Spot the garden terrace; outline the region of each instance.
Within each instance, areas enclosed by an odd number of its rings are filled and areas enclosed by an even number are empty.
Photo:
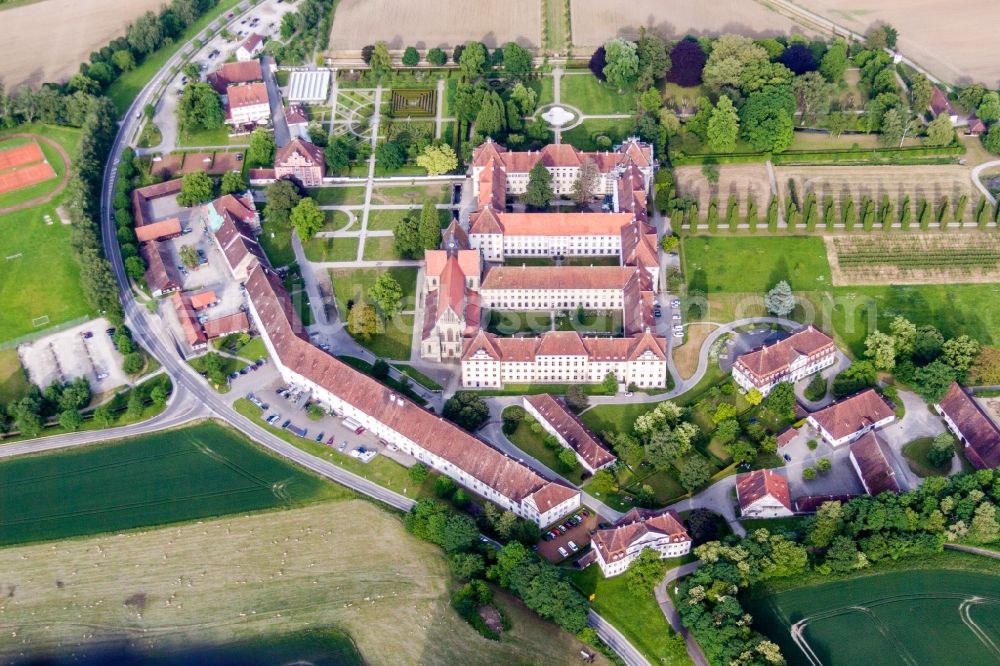
[[[826,243],[834,285],[865,284],[931,284],[960,282],[969,283],[1000,282],[1000,238],[994,233],[979,232],[946,234],[880,235],[857,235],[826,237]]]
[[[391,97],[391,117],[418,117],[422,118],[433,117],[436,111],[436,91],[432,89],[393,89]]]

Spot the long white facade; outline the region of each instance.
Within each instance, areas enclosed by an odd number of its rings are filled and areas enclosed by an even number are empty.
[[[605,577],[612,577],[625,572],[633,561],[646,549],[653,549],[659,553],[662,559],[686,556],[690,551],[692,543],[690,539],[679,541],[669,535],[653,533],[648,533],[629,545],[624,555],[609,562],[605,560],[600,549],[594,549],[596,561]]]

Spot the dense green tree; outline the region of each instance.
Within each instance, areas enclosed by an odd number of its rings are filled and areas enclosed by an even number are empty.
[[[925,364],[930,362],[937,358],[941,353],[944,343],[944,337],[937,328],[931,325],[922,325],[916,329],[914,338],[913,353],[914,360],[920,364]]]
[[[608,83],[617,88],[620,92],[634,83],[638,80],[640,65],[637,44],[621,38],[615,38],[605,43],[605,52],[606,64],[603,73]]]
[[[965,373],[973,364],[979,355],[981,348],[980,343],[966,335],[962,335],[948,340],[943,343],[941,357],[943,361],[960,373]]]
[[[716,106],[713,110],[707,126],[707,136],[709,147],[716,152],[726,153],[735,150],[739,127],[739,116],[729,97],[725,95],[721,95]]]
[[[427,53],[427,61],[431,64],[438,67],[442,66],[447,63],[448,58],[447,54],[439,47],[432,47]]]
[[[688,457],[681,464],[680,470],[678,478],[682,486],[690,492],[691,492],[708,482],[712,473],[712,467],[706,459],[699,455],[695,454]]]
[[[325,226],[325,213],[312,198],[307,197],[300,200],[290,214],[290,222],[302,241],[308,241]]]
[[[488,66],[487,61],[487,51],[485,46],[479,42],[467,42],[460,55],[456,60],[459,64],[462,75],[468,80],[474,80],[485,74]]]
[[[771,413],[783,419],[789,420],[794,418],[796,402],[794,387],[790,382],[780,382],[772,388],[764,403],[766,409]]]
[[[408,46],[404,51],[401,61],[404,66],[409,67],[416,67],[420,61],[420,55],[418,50],[412,46]]]
[[[419,219],[418,230],[420,241],[422,248],[426,250],[437,249],[441,244],[442,239],[440,222],[435,204],[431,201],[425,201],[422,207]]]
[[[929,107],[933,92],[933,85],[927,77],[921,73],[915,73],[910,84],[911,106],[914,113],[921,114]]]
[[[424,246],[420,234],[419,223],[416,217],[409,213],[407,216],[400,219],[394,226],[393,239],[395,249],[402,257],[411,259],[420,256]]]
[[[240,171],[228,171],[222,175],[220,186],[220,194],[229,194],[245,192],[248,188],[248,184]]]
[[[984,147],[990,152],[996,154],[1000,154],[1000,123],[993,125],[983,137],[982,140]]]
[[[412,483],[419,485],[425,482],[429,475],[429,469],[422,463],[416,463],[408,469],[408,477]]]
[[[547,208],[551,199],[555,196],[552,189],[552,178],[551,174],[545,166],[542,160],[538,160],[529,172],[529,180],[525,194],[523,196],[524,203],[530,208],[539,209],[543,209]]]
[[[479,134],[497,139],[503,137],[506,132],[506,106],[497,91],[490,91],[484,95],[481,106],[475,120],[475,129]]]
[[[779,317],[787,317],[793,312],[796,304],[796,300],[790,286],[787,281],[781,280],[770,290],[765,294],[764,301],[765,306],[769,312]]]
[[[458,164],[458,160],[453,148],[444,142],[438,145],[430,144],[424,149],[422,154],[417,157],[415,161],[417,165],[427,170],[429,176],[434,176],[444,174],[457,169]]]
[[[218,129],[224,125],[225,115],[220,97],[216,91],[207,83],[195,81],[191,81],[185,86],[184,93],[177,105],[178,121],[182,132],[193,132]]]
[[[247,152],[247,160],[254,165],[272,165],[276,148],[275,141],[270,131],[263,129],[256,129],[251,133],[248,151]]]
[[[868,361],[863,361],[854,363],[835,377],[832,387],[832,394],[838,399],[875,386],[877,381],[876,370],[872,363]]]
[[[984,92],[976,111],[977,116],[985,123],[993,123],[1000,119],[1000,93],[994,91]]]
[[[705,83],[716,88],[728,86],[737,88],[741,87],[741,79],[744,69],[753,63],[769,63],[769,57],[767,51],[748,37],[732,34],[724,34],[714,41],[702,74]]]
[[[950,433],[945,432],[936,436],[933,440],[928,451],[927,456],[928,461],[933,465],[937,467],[943,467],[950,464],[955,454],[954,445],[954,439]]]
[[[403,167],[406,162],[407,156],[405,148],[397,141],[393,140],[387,140],[378,145],[375,152],[376,162],[381,168],[387,171],[395,171]]]
[[[865,344],[865,356],[872,359],[876,369],[886,371],[890,371],[896,366],[896,352],[895,339],[890,335],[878,331],[874,331],[866,337]]]
[[[671,67],[671,61],[668,51],[666,41],[656,33],[646,30],[645,26],[641,26],[637,43],[637,52],[639,63],[640,77],[646,80],[651,85],[655,81],[663,78]]]
[[[375,43],[368,65],[372,74],[377,80],[392,72],[392,62],[387,43],[383,41]]]
[[[390,273],[381,273],[369,291],[368,296],[380,311],[384,319],[391,319],[401,310],[403,294],[401,286]]]
[[[205,172],[199,171],[195,171],[183,175],[181,190],[177,196],[177,203],[182,206],[190,207],[211,201],[213,197],[214,184],[211,178]]]
[[[65,410],[59,414],[59,425],[64,429],[68,431],[76,431],[83,425],[83,417],[75,410]]]
[[[453,397],[446,401],[441,415],[467,430],[472,431],[478,430],[489,418],[489,409],[484,400],[477,393],[466,391],[458,391]]]
[[[349,333],[353,336],[362,340],[367,340],[378,334],[382,325],[378,317],[377,312],[373,306],[363,302],[357,302],[349,309],[347,320],[347,328]]]
[[[791,85],[792,93],[795,97],[798,109],[801,113],[802,122],[825,115],[829,112],[833,86],[824,79],[822,75],[814,71],[810,71],[800,76],[795,77]]]
[[[324,153],[327,170],[334,175],[338,175],[345,172],[356,158],[356,149],[354,143],[348,138],[342,136],[333,138],[324,149]]]
[[[626,584],[630,592],[635,596],[641,598],[647,597],[652,593],[653,589],[664,577],[667,567],[667,563],[661,559],[659,552],[652,548],[644,548],[632,561],[625,574]]]
[[[785,94],[769,92],[758,92],[750,95],[747,101],[740,110],[740,134],[751,146],[760,151],[776,153],[782,152],[790,146],[793,138],[794,125],[792,119],[794,108],[794,99]],[[786,101],[791,101],[792,105],[790,110]]]
[[[914,378],[914,387],[919,395],[929,404],[937,403],[945,396],[951,385],[956,379],[956,372],[953,368],[942,361],[936,360],[923,367],[917,368]]]
[[[841,39],[836,39],[822,58],[819,69],[821,73],[829,82],[836,83],[842,79],[849,63],[848,58],[848,48],[846,42]]]
[[[291,222],[290,218],[292,211],[302,198],[296,185],[289,180],[282,179],[269,184],[265,189],[267,204],[264,211],[264,216],[267,223],[290,229]]]
[[[533,68],[533,57],[531,52],[514,42],[508,42],[503,47],[503,70],[507,78],[521,80],[528,78],[532,74]]]

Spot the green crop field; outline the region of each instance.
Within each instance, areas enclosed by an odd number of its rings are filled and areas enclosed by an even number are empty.
[[[968,571],[921,570],[893,572],[789,590],[751,602],[749,609],[760,629],[779,644],[790,664],[995,664],[1000,658],[1000,576]]]
[[[682,249],[685,276],[691,286],[699,286],[710,294],[720,292],[765,292],[781,279],[787,280],[794,291],[825,289],[831,285],[831,276],[824,243],[820,237],[792,236],[748,238],[742,237],[694,236],[683,238]]]
[[[72,257],[70,245],[70,226],[61,224],[56,209],[64,199],[65,191],[48,203],[0,216],[0,301],[4,304],[0,311],[0,343],[52,326],[92,314],[82,290],[79,265]],[[75,129],[42,125],[21,125],[15,131],[34,133],[47,137],[58,143],[71,155],[75,154],[80,132]],[[52,164],[59,175],[64,173],[60,160]],[[4,199],[4,206],[25,200],[19,197],[16,201]],[[42,149],[46,156],[51,148],[46,146]],[[11,132],[0,132],[1,139]],[[37,329],[32,320],[40,320]],[[21,194],[14,191],[5,197]],[[52,223],[46,223],[46,214]],[[33,190],[41,185],[24,190]]]
[[[100,445],[8,460],[0,464],[0,545],[65,538],[194,519],[230,513],[289,506],[347,494],[344,490],[263,451],[235,432],[216,423],[211,422]]]

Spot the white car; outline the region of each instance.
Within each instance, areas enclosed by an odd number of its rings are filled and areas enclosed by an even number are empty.
[[[674,331],[674,337],[681,338],[683,338],[683,332],[681,331]]]
[[[673,320],[681,320],[682,318],[680,314],[673,314],[672,317]]]
[[[683,331],[684,326],[680,324],[676,324],[671,328],[676,331]]]
[[[560,546],[558,549],[559,554],[564,558],[568,557],[569,553],[564,548]]]
[[[680,306],[680,301],[679,299],[675,299],[671,302],[671,306],[676,308]]]
[[[571,540],[567,544],[574,553],[578,551],[579,547]]]

